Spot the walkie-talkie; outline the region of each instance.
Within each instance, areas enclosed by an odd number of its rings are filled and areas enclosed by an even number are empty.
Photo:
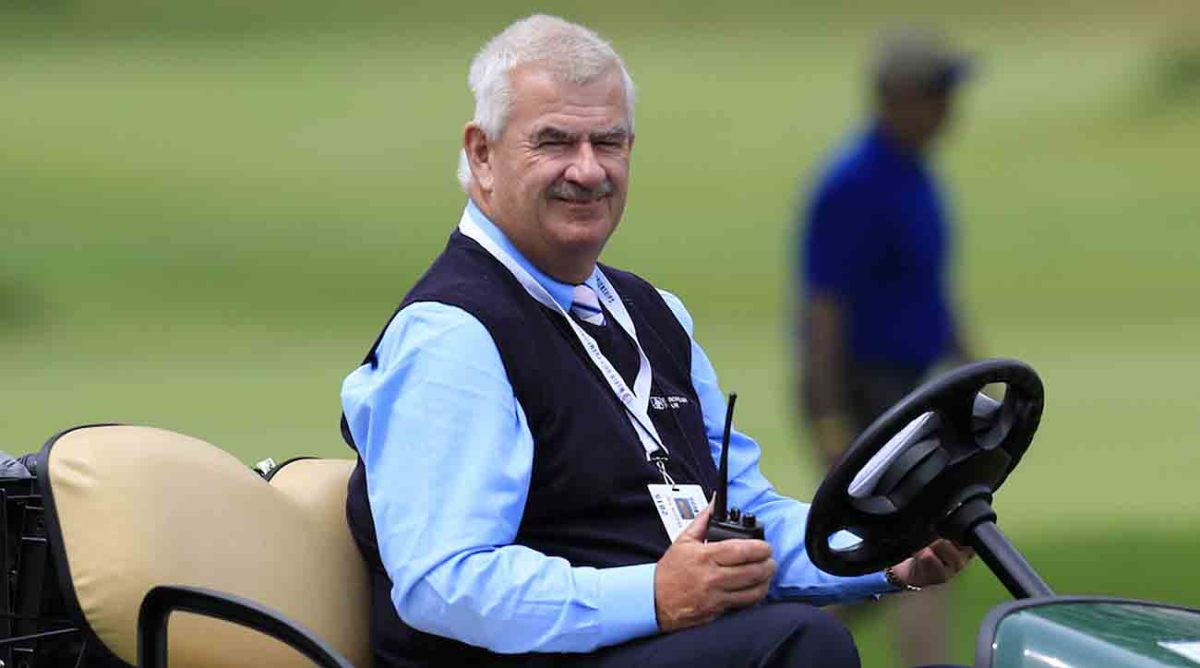
[[[713,503],[714,508],[708,524],[707,541],[714,542],[732,539],[764,539],[765,535],[763,527],[752,513],[742,514],[737,507],[727,509],[728,475],[728,454],[733,412],[737,394],[732,392],[729,396],[719,467],[719,479]]]

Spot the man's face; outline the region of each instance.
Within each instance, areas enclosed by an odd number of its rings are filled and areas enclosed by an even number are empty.
[[[884,114],[885,120],[900,140],[912,149],[921,150],[928,148],[946,128],[952,112],[953,91],[945,88],[929,89],[920,86],[895,91],[887,95],[884,104]]]
[[[557,80],[548,70],[535,64],[515,68],[509,75],[514,100],[502,135],[489,144],[490,176],[479,183],[487,195],[489,214],[517,246],[535,264],[560,280],[581,281],[573,267],[588,271],[619,221],[625,204],[632,137],[626,112],[621,73],[616,67],[583,85]]]

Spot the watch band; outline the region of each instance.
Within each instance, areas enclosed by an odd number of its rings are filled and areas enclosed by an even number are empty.
[[[895,574],[892,566],[888,566],[884,571],[884,576],[887,583],[899,590],[916,592],[922,590],[922,587],[920,587],[906,583],[901,582]]]

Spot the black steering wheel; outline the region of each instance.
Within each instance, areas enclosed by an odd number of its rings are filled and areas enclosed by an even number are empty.
[[[997,490],[1025,453],[1038,427],[1044,405],[1043,383],[1033,369],[1021,361],[996,359],[964,365],[914,390],[867,428],[852,444],[824,480],[813,499],[808,518],[805,541],[809,557],[818,568],[832,574],[846,576],[867,574],[902,561],[941,535],[957,539],[944,523],[971,496],[989,495]],[[980,392],[988,384],[1004,384],[1005,392],[1000,402]],[[838,535],[847,530],[855,536]]]

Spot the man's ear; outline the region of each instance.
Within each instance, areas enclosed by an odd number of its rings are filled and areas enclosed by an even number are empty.
[[[493,187],[494,179],[491,158],[491,143],[486,134],[476,123],[472,122],[465,125],[463,139],[463,149],[474,180],[483,192],[490,193]]]

